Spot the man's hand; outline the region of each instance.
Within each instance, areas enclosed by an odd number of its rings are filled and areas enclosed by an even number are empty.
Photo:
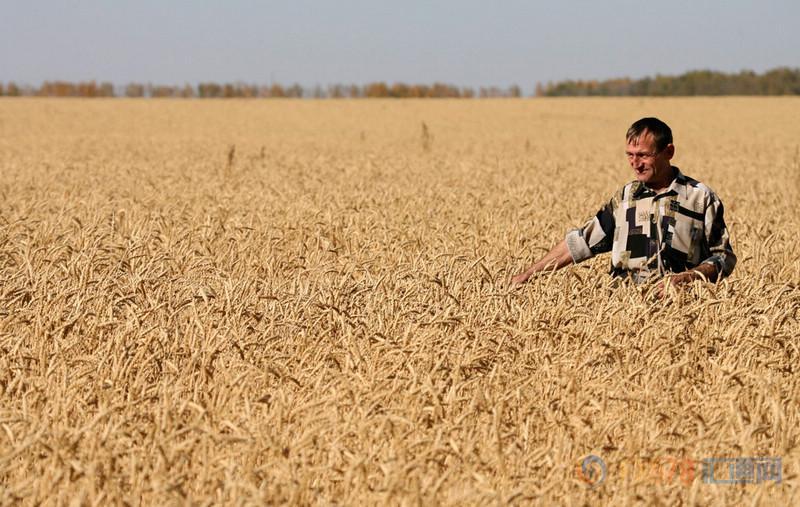
[[[530,271],[526,271],[516,275],[511,278],[510,285],[512,288],[517,287],[527,282],[531,275]]]
[[[692,281],[695,278],[690,277],[688,273],[682,273],[678,274],[665,276],[662,280],[660,280],[657,286],[657,296],[663,299],[668,295],[670,288],[680,289],[681,286]]]
[[[717,279],[717,269],[714,264],[704,263],[689,271],[666,276],[658,283],[657,290],[657,294],[660,298],[664,298],[668,292],[670,287],[678,288],[697,279],[709,280],[712,281]]]
[[[526,283],[534,273],[547,270],[551,270],[555,271],[573,263],[573,260],[568,248],[564,239],[555,246],[540,260],[523,272],[512,277],[509,284],[510,288],[518,287],[522,284]]]

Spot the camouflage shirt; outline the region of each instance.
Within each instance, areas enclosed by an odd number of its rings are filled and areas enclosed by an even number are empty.
[[[716,265],[718,278],[730,275],[736,263],[736,257],[731,247],[725,222],[722,202],[709,187],[681,173],[675,166],[676,177],[665,192],[658,194],[638,181],[630,182],[617,192],[607,204],[580,228],[572,230],[566,235],[566,242],[573,260],[577,263],[601,253],[611,251],[611,274],[618,276],[631,276],[637,283],[668,272],[683,272],[704,263]]]

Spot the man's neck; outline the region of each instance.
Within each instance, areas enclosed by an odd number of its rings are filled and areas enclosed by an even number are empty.
[[[677,172],[674,167],[670,166],[670,170],[667,177],[662,181],[652,185],[647,185],[657,194],[661,194],[667,191],[677,175]]]

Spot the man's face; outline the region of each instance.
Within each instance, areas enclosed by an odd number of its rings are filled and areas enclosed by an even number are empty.
[[[637,138],[632,139],[627,143],[626,155],[635,175],[636,179],[649,187],[658,187],[668,183],[672,174],[670,161],[674,153],[674,146],[670,144],[662,150],[658,150],[651,132],[645,131]]]

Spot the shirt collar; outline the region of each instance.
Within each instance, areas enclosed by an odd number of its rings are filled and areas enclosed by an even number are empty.
[[[672,166],[675,173],[675,177],[671,183],[668,189],[667,193],[673,192],[678,195],[684,198],[684,199],[688,199],[688,187],[687,189],[688,178],[682,173],[678,167]]]
[[[685,198],[688,198],[687,182],[688,182],[687,177],[681,172],[679,168],[675,166],[670,166],[674,171],[675,176],[668,188],[662,195],[679,195]],[[639,198],[651,194],[656,195],[654,191],[639,181],[635,181],[632,196],[635,198]]]

